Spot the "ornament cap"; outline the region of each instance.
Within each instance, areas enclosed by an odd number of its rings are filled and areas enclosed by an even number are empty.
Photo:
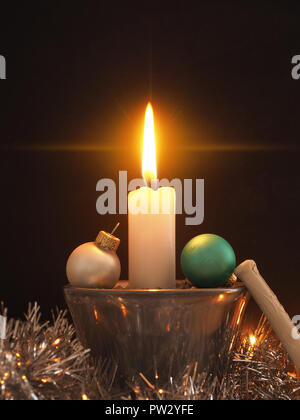
[[[102,248],[104,248],[112,251],[116,251],[118,248],[120,243],[120,239],[111,234],[104,231],[100,231],[96,239],[96,244]]]

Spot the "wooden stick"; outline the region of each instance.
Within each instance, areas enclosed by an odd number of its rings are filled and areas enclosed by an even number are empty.
[[[259,273],[255,262],[251,260],[247,260],[237,267],[235,271],[236,276],[245,284],[254,299],[269,321],[275,333],[288,353],[291,359],[295,364],[299,372],[300,369],[300,334],[296,340],[294,337],[296,328],[285,310],[278,300],[276,296]]]

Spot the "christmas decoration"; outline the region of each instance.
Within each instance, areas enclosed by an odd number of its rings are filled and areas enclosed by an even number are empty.
[[[294,324],[274,293],[260,274],[256,265],[255,261],[250,260],[246,260],[236,268],[235,273],[246,286],[258,305],[265,315],[270,323],[280,341],[288,353],[290,358],[295,364],[298,370],[300,370],[300,336]]]
[[[300,378],[293,364],[264,317],[260,321],[257,329],[253,332],[244,329],[240,335],[236,347],[228,357],[230,367],[228,373],[221,383],[207,372],[197,372],[197,364],[183,366],[177,377],[171,377],[164,387],[149,382],[147,376],[138,371],[135,377],[127,378],[128,389],[117,389],[114,385],[114,379],[118,366],[100,361],[96,364],[74,336],[75,331],[66,318],[66,311],[58,311],[51,322],[42,323],[38,304],[30,305],[25,321],[9,319],[6,329],[6,339],[0,339],[1,352],[0,357],[0,400],[110,400],[121,399],[130,400],[134,399],[179,400],[201,400],[205,399],[228,400],[260,399],[271,400],[300,400]],[[5,311],[2,316],[6,316]]]
[[[219,236],[212,234],[202,234],[191,239],[185,246],[181,255],[181,264],[183,272],[187,279],[195,286],[201,288],[212,288],[222,286],[224,286],[230,278],[236,266],[236,259],[235,254],[230,244],[224,239]]]
[[[121,268],[119,259],[116,253],[120,240],[112,234],[118,226],[118,224],[111,234],[101,230],[95,242],[89,242],[81,245],[74,250],[70,256],[67,263],[66,270],[67,276],[69,281],[72,286],[83,288],[113,288],[118,281],[119,280]]]

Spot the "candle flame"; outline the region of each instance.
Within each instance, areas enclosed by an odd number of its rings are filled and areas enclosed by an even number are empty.
[[[153,111],[151,103],[149,102],[146,109],[145,116],[144,132],[143,147],[143,151],[142,168],[143,178],[145,179],[146,183],[150,185],[152,180],[157,180],[156,160],[155,145],[154,122]]]

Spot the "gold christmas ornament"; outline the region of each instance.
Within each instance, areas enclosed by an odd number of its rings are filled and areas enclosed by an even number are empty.
[[[100,231],[96,239],[96,243],[99,247],[113,251],[117,252],[116,251],[118,248],[120,243],[120,239],[116,237],[111,234],[104,231]]]
[[[96,242],[89,242],[81,245],[72,252],[67,262],[66,269],[67,278],[72,286],[82,288],[114,288],[120,277],[121,267],[119,259],[115,251],[116,251],[120,243],[120,239],[116,237],[112,234],[115,231],[119,224],[118,224],[112,233],[108,233],[104,231],[100,231],[95,241]]]

